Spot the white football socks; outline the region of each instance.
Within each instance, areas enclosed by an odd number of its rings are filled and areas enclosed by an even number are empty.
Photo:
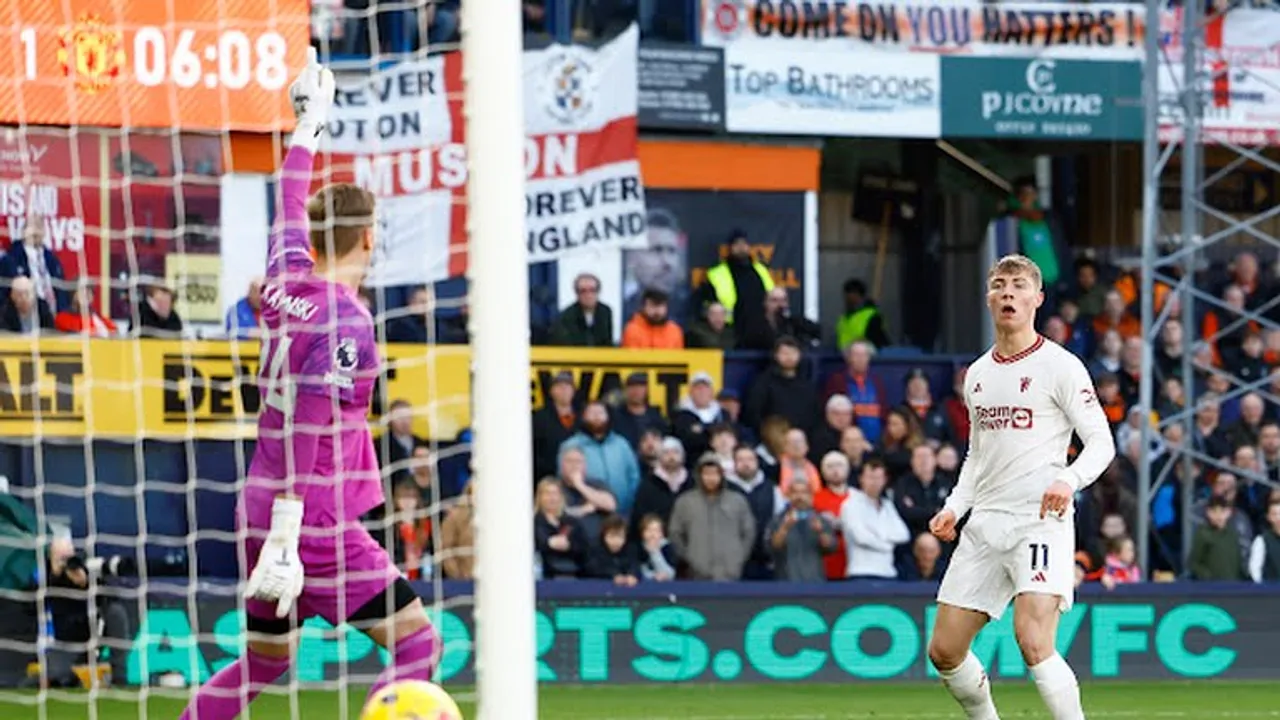
[[[1040,694],[1051,715],[1054,720],[1085,720],[1082,707],[1077,677],[1061,655],[1056,653],[1029,669]]]
[[[945,686],[960,705],[969,720],[999,720],[992,698],[989,679],[980,661],[970,651],[959,666],[951,670],[939,672]]]

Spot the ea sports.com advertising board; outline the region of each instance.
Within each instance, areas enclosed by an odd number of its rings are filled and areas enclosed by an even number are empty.
[[[925,655],[936,611],[930,586],[903,584],[860,595],[848,585],[731,584],[672,583],[621,590],[601,582],[541,583],[536,617],[539,682],[585,683],[930,681],[936,676]],[[1274,646],[1280,636],[1274,621],[1275,592],[1215,591],[1197,584],[1135,587],[1123,592],[1082,594],[1061,623],[1057,647],[1083,679],[1274,678]],[[243,643],[243,622],[233,595],[196,601],[194,625],[186,597],[153,601],[139,627],[127,664],[130,683],[168,673],[180,674],[198,683],[235,658]],[[387,658],[367,637],[346,627],[336,632],[323,621],[312,620],[303,627],[298,655],[297,680],[303,683],[375,677]],[[439,681],[460,684],[474,682],[474,624],[465,586],[433,616],[445,639]],[[982,631],[972,648],[994,678],[1025,679],[1028,675],[1015,639],[1011,612]],[[432,586],[423,586],[424,598],[433,598]]]

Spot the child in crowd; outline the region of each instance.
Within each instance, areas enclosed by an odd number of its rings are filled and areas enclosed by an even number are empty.
[[[640,569],[644,579],[654,581],[670,581],[675,579],[677,562],[675,551],[666,537],[663,520],[658,516],[651,514],[643,517],[640,524],[642,543],[642,554]]]
[[[630,587],[637,585],[640,567],[634,547],[627,542],[627,522],[623,517],[614,514],[607,517],[601,524],[601,544],[593,548],[588,568],[589,576],[595,578],[612,579],[617,586]]]

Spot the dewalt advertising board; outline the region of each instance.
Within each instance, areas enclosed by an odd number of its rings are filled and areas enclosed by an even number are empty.
[[[204,341],[47,339],[40,341],[16,338],[0,340],[0,437],[55,437],[183,439],[233,439],[254,437],[260,404],[257,376],[259,361],[257,342]],[[571,372],[581,400],[613,397],[633,372],[647,375],[653,404],[666,411],[686,393],[689,380],[696,372],[707,372],[719,386],[723,357],[716,351],[631,351],[619,349],[534,348],[530,374],[533,407],[540,407],[556,373]],[[422,436],[449,441],[470,424],[470,349],[465,346],[391,345],[384,346],[385,369],[371,407],[371,421],[381,416],[390,401],[405,399],[414,407],[416,432]]]

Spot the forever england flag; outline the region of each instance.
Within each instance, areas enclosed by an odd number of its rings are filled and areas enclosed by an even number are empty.
[[[352,181],[373,191],[379,198],[379,237],[369,284],[380,286],[426,283],[465,274],[467,263],[466,206],[467,164],[461,52],[405,62],[354,80],[340,80],[338,95],[319,162],[318,182]],[[526,202],[526,242],[531,262],[554,260],[570,253],[608,248],[632,248],[645,246],[645,202],[637,151],[637,70],[638,30],[633,26],[600,49],[557,45],[524,53],[524,89]]]

